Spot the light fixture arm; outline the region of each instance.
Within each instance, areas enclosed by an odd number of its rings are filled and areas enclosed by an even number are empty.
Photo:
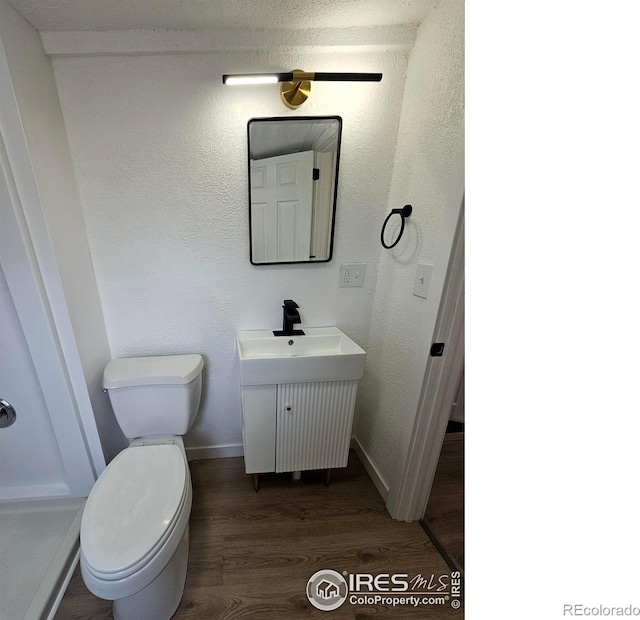
[[[249,84],[282,83],[281,92],[281,98],[284,104],[291,109],[295,109],[304,103],[310,94],[312,81],[379,81],[383,78],[381,73],[356,73],[334,72],[307,72],[300,70],[294,70],[290,72],[279,72],[267,74],[263,73],[257,74],[226,74],[222,76],[223,84]]]
[[[312,74],[315,77],[311,78],[314,81],[364,81],[369,82],[373,81],[378,82],[382,80],[382,73],[347,73],[325,72],[317,72]]]

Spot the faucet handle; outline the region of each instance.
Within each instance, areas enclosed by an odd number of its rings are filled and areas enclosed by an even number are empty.
[[[297,309],[299,308],[298,304],[294,301],[290,299],[283,300],[283,330],[273,330],[274,336],[300,336],[305,334],[303,330],[297,330],[293,329],[293,325],[301,323],[300,315]]]

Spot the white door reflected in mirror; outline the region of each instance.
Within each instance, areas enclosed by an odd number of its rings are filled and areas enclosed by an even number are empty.
[[[261,263],[304,261],[309,260],[311,248],[312,202],[313,192],[313,151],[305,151],[255,160],[251,160],[251,187],[252,255],[254,262]]]

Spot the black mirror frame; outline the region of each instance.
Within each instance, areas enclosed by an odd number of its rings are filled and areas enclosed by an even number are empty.
[[[249,251],[251,264],[257,266],[277,265],[300,264],[316,264],[325,263],[331,261],[333,257],[334,240],[336,217],[338,183],[339,177],[341,144],[342,130],[342,118],[339,116],[296,116],[294,117],[274,117],[252,118],[247,122],[247,168],[248,174],[247,178],[249,211]],[[250,155],[251,151],[250,132],[251,123],[258,121],[262,122],[285,121],[311,121],[313,120],[336,120],[338,123],[338,132],[333,199],[330,236],[329,251],[328,258],[319,260],[297,261],[259,262],[254,262],[253,258],[252,243],[251,191],[251,160]]]

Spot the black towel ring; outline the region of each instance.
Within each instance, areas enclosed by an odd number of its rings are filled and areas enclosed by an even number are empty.
[[[384,222],[382,227],[381,234],[381,243],[384,248],[389,249],[395,247],[400,240],[403,234],[405,225],[405,219],[411,215],[412,211],[412,205],[406,205],[401,209],[394,209],[389,213]],[[389,220],[395,213],[401,216],[401,227],[398,236],[394,242],[390,245],[385,244],[384,235],[385,229]]]

